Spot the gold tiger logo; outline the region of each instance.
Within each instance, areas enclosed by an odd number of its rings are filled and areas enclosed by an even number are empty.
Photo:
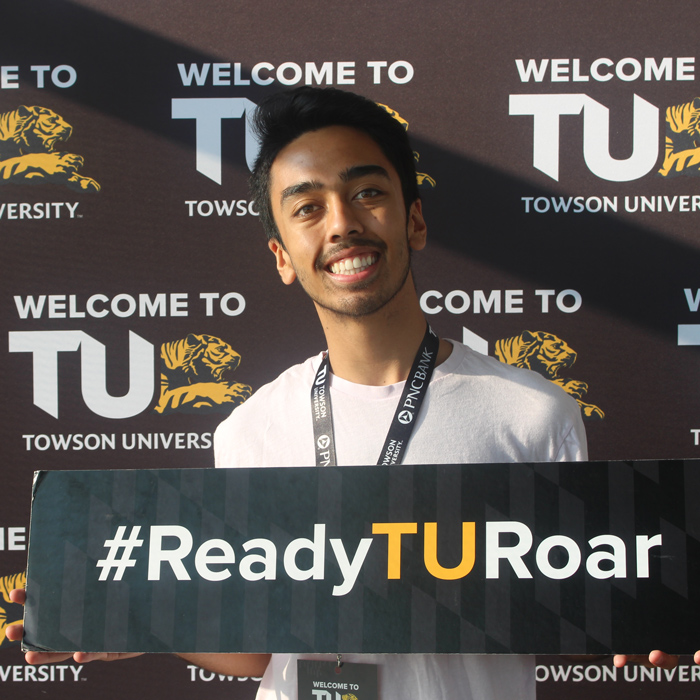
[[[24,588],[26,584],[26,572],[22,572],[16,574],[0,577],[0,645],[6,642],[5,631],[8,626],[21,623],[23,615],[21,606],[12,602],[9,596],[10,591],[17,588]]]
[[[696,97],[691,101],[680,105],[668,107],[666,111],[666,125],[665,158],[659,174],[665,177],[681,174],[692,175],[700,175],[700,97]]]
[[[375,103],[386,111],[403,126],[405,130],[408,130],[409,122],[403,118],[401,116],[397,111],[386,105],[381,103]],[[436,187],[436,180],[426,173],[417,172],[417,183],[419,186],[426,185],[430,187]],[[420,153],[413,151],[414,158],[417,165],[420,158]]]
[[[247,399],[252,393],[251,387],[244,384],[227,381],[224,376],[236,370],[242,357],[228,344],[215,336],[189,334],[186,338],[161,345],[161,389],[160,400],[154,410],[162,414],[169,414],[177,411],[190,413],[201,412],[220,412],[227,413]]]
[[[535,371],[559,386],[567,393],[574,397],[580,406],[583,414],[586,418],[603,419],[606,414],[597,406],[585,402],[581,399],[588,391],[588,386],[585,382],[557,376],[560,370],[570,368],[576,361],[577,353],[563,340],[552,333],[523,331],[519,336],[498,340],[495,346],[495,356],[502,362]]]
[[[72,135],[72,127],[59,115],[47,108],[38,106],[21,106],[14,111],[0,114],[0,183],[31,184],[39,184],[47,182],[65,185],[74,190],[89,192],[98,192],[101,188],[95,180],[81,175],[76,171],[84,165],[84,159],[77,154],[56,152],[54,149],[59,141],[66,141]]]

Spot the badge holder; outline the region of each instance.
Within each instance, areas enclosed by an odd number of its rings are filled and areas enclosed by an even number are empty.
[[[342,655],[338,653],[336,661],[297,660],[298,694],[298,700],[378,700],[378,665],[359,663],[349,663],[342,661]]]

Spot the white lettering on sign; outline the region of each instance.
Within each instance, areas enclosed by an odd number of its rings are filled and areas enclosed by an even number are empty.
[[[79,202],[41,202],[37,203],[15,202],[2,202],[0,205],[0,219],[16,220],[31,219],[41,220],[42,219],[55,219],[66,218],[66,213],[69,219],[75,219]],[[77,215],[78,219],[83,215]]]
[[[498,579],[501,572],[501,561],[507,562],[518,578],[528,579],[533,577],[523,559],[533,546],[533,535],[529,527],[522,522],[486,522],[486,579]],[[578,544],[571,538],[559,535],[553,535],[542,540],[536,549],[536,562],[538,570],[548,578],[557,579],[569,578],[579,569],[582,559],[582,553]],[[589,555],[586,561],[586,570],[594,579],[627,578],[625,542],[621,538],[611,535],[601,535],[588,540],[588,545],[594,550],[606,545],[612,547],[612,552],[605,551],[595,551]],[[636,535],[636,578],[649,578],[649,549],[662,545],[662,536],[659,534],[651,537],[644,535]],[[549,554],[554,547],[559,547],[567,551],[567,562],[559,568],[550,563]],[[513,534],[517,540],[514,544],[500,545],[501,534]],[[611,566],[603,569],[600,565],[604,562],[610,562]]]
[[[471,294],[463,290],[453,290],[445,294],[437,290],[428,290],[421,295],[420,304],[422,311],[427,314],[436,314],[446,311],[451,314],[460,315],[470,311],[475,314],[486,313],[495,313],[518,314],[523,313],[523,290],[474,290]],[[541,298],[540,308],[542,313],[549,313],[550,309],[549,299],[553,297],[558,310],[564,313],[575,313],[582,307],[582,295],[574,289],[567,289],[558,292],[554,290],[534,290],[534,295]]]
[[[29,331],[27,332],[9,332],[9,353],[31,353],[33,370],[33,404],[58,419],[58,355],[62,352],[81,352],[81,393],[87,407],[93,412],[103,417],[116,419],[134,416],[146,409],[152,400],[155,386],[154,371],[154,346],[133,332],[129,331],[129,390],[124,396],[115,396],[108,394],[107,387],[106,346],[82,331]]]
[[[55,664],[35,666],[24,664],[25,665],[7,666],[0,666],[0,682],[59,682],[70,681],[77,682],[80,678],[80,676],[83,666],[65,665],[53,665]],[[71,674],[66,673],[69,669]]]
[[[21,436],[25,443],[25,450],[49,451],[115,450],[120,448],[126,450],[152,450],[165,449],[188,450],[198,449],[203,450],[211,449],[213,434],[209,432],[198,433],[194,432],[160,432],[158,433],[123,433],[118,441],[116,433],[93,433],[25,434]]]
[[[313,537],[291,539],[280,552],[277,544],[268,538],[253,538],[240,545],[242,551],[237,554],[232,544],[221,538],[208,539],[196,546],[190,529],[180,525],[158,525],[149,527],[147,578],[150,582],[173,576],[179,581],[190,581],[194,572],[202,580],[218,582],[232,577],[236,563],[240,577],[248,581],[277,580],[281,569],[288,578],[299,582],[308,580],[323,581],[326,577],[327,544],[333,553],[342,581],[332,587],[332,596],[344,596],[352,590],[375,538],[360,538],[351,557],[342,539],[326,538],[326,524],[313,525]],[[532,531],[525,523],[514,521],[489,521],[485,523],[485,579],[497,579],[511,571],[520,579],[533,579],[531,568],[548,578],[556,580],[570,578],[584,566],[587,574],[595,579],[628,578],[628,544],[633,554],[633,566],[637,579],[650,578],[650,550],[662,546],[662,535],[637,535],[631,544],[612,534],[596,535],[585,544],[580,544],[570,537],[556,534],[544,538],[533,550],[534,538]],[[105,540],[106,556],[95,563],[101,570],[99,581],[128,579],[127,570],[133,570],[147,540],[142,525],[120,525],[114,537]],[[423,557],[426,570],[438,580],[454,580],[466,577],[474,567],[476,555],[476,522],[462,522],[462,560],[457,566],[446,567],[438,562],[438,523],[424,522]],[[417,536],[419,524],[414,522],[372,522],[372,534],[387,538],[387,579],[402,578],[401,553],[405,544],[403,537]],[[567,556],[552,561],[551,552],[562,549]]]
[[[49,82],[54,87],[63,89],[71,87],[76,83],[77,77],[77,72],[74,67],[65,64],[55,66],[47,65],[32,65],[29,70],[35,74],[33,77],[33,86],[40,89],[45,88]],[[0,89],[15,89],[20,87],[20,66],[0,66]]]
[[[0,552],[6,549],[9,551],[22,551],[26,550],[26,527],[0,527]],[[4,536],[7,531],[7,537]]]
[[[172,98],[172,119],[195,120],[196,170],[218,184],[222,184],[221,147],[222,121],[228,119],[244,119],[245,156],[248,167],[251,171],[259,150],[259,142],[252,128],[250,120],[256,106],[252,101],[242,97],[214,98]]]
[[[162,565],[167,564],[178,580],[192,580],[182,560],[193,550],[192,534],[182,526],[151,526],[148,562],[148,580],[161,580]],[[282,561],[285,573],[293,580],[302,581],[310,579],[321,580],[325,575],[325,525],[317,524],[314,528],[314,539],[300,538],[292,540],[284,550]],[[209,581],[225,580],[231,576],[231,570],[225,566],[236,562],[235,554],[230,544],[224,540],[214,539],[202,543],[195,554],[195,568],[200,577]],[[262,550],[262,554],[251,553],[241,559],[239,570],[241,577],[247,580],[275,580],[277,576],[277,549],[274,543],[263,538],[256,538],[243,544],[244,551]],[[333,588],[333,596],[343,596],[352,589],[372,542],[372,538],[362,538],[351,561],[342,540],[330,538],[329,543],[334,554],[343,580]],[[108,540],[111,555],[116,542],[123,543],[126,565],[130,566],[131,544],[135,536],[126,539],[122,530],[120,539]],[[297,562],[297,555],[304,550],[311,552],[311,566],[302,569]],[[121,565],[121,559],[109,560],[110,564],[116,568]],[[169,546],[164,546],[167,539]]]
[[[205,86],[209,85],[215,87],[246,86],[253,84],[266,86],[277,82],[284,86],[305,85],[355,85],[357,68],[355,61],[331,61],[298,63],[293,61],[282,62],[277,65],[263,60],[248,68],[239,62],[194,63],[190,64],[178,63],[177,68],[182,85],[186,87]],[[369,60],[365,65],[371,72],[373,84],[380,84],[387,78],[393,84],[406,84],[413,79],[415,72],[413,65],[407,60],[398,60],[391,62],[384,60]]]
[[[610,114],[608,108],[585,94],[510,94],[509,115],[533,117],[533,166],[554,180],[559,180],[560,117],[567,115],[577,116],[583,113],[583,155],[585,163],[593,174],[607,181],[623,182],[638,179],[649,173],[655,166],[659,152],[659,109],[636,94],[633,99],[634,110],[632,131],[633,143],[632,153],[628,158],[618,159],[609,155]]]
[[[551,82],[588,82],[591,78],[595,81],[606,82],[616,78],[625,82],[629,82],[641,79],[645,81],[694,81],[695,57],[679,57],[674,60],[671,56],[658,59],[647,57],[642,60],[631,57],[627,57],[615,62],[608,58],[599,58],[594,60],[586,67],[579,58],[528,59],[527,63],[522,59],[515,59],[516,68],[521,82],[544,82],[548,77]]]
[[[188,216],[192,217],[196,215],[203,217],[208,217],[212,215],[229,217],[235,214],[235,216],[247,216],[245,215],[259,216],[259,212],[255,208],[255,203],[251,200],[233,200],[186,200],[185,204],[188,208]]]
[[[198,679],[202,681],[207,682],[214,680],[216,677],[220,681],[235,681],[244,682],[249,680],[249,678],[241,676],[236,677],[232,676],[227,676],[223,674],[217,674],[213,672],[209,672],[199,667],[192,665],[187,665],[187,668],[190,672],[190,681],[194,682]],[[257,682],[261,681],[261,677],[251,677],[250,679]]]

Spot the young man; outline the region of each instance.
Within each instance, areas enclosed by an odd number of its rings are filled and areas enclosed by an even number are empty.
[[[310,466],[315,464],[444,463],[586,460],[585,437],[578,406],[568,395],[536,374],[514,368],[478,354],[453,341],[439,340],[427,331],[411,274],[410,257],[426,244],[426,227],[418,194],[413,154],[403,127],[382,108],[359,96],[331,89],[303,88],[268,98],[256,112],[262,147],[252,178],[253,191],[281,279],[287,285],[298,279],[313,301],[326,336],[329,351],[289,370],[260,390],[220,425],[215,438],[216,464],[221,467]],[[344,661],[377,664],[381,700],[414,698],[535,699],[535,678],[533,657],[446,655],[344,655]],[[257,698],[296,698],[296,655],[203,654],[184,657],[214,672],[245,676],[265,674]],[[333,424],[315,427],[310,394],[316,381],[327,383]],[[409,418],[396,409],[409,374],[426,388],[421,407]],[[431,378],[411,371],[415,356],[436,366]],[[70,655],[28,652],[28,663],[59,661]],[[123,658],[131,655],[76,653],[76,662]],[[332,437],[334,460],[326,446],[317,452],[319,430]],[[401,442],[400,454],[385,449],[387,433]],[[11,639],[21,638],[21,625],[7,631]],[[23,602],[24,591],[13,591],[14,602]],[[414,429],[409,436],[400,431],[408,425]]]
[[[328,344],[331,397],[338,464],[373,464],[377,461],[404,382],[428,327],[421,311],[410,268],[411,253],[425,247],[426,227],[417,188],[413,154],[403,127],[382,108],[360,96],[332,89],[303,88],[271,97],[256,112],[262,145],[251,183],[281,280],[288,285],[298,280],[315,304]],[[405,454],[406,462],[552,461],[586,459],[585,437],[578,407],[561,390],[532,372],[518,370],[473,352],[456,342],[438,341],[436,369]],[[240,407],[218,429],[215,441],[217,466],[308,466],[316,463],[309,395],[321,360],[319,356],[287,371]]]
[[[401,414],[394,415],[416,355],[434,357],[435,369],[427,387],[422,405],[409,420],[414,432],[402,441],[399,461],[412,464],[574,460],[587,459],[584,431],[577,403],[540,375],[514,368],[478,354],[455,342],[430,337],[415,289],[410,266],[411,254],[426,244],[426,227],[417,188],[413,154],[403,127],[382,108],[362,97],[332,89],[303,88],[266,99],[255,114],[262,146],[251,183],[281,280],[288,285],[298,280],[315,304],[329,350],[294,367],[260,390],[221,424],[214,437],[217,467],[256,466],[366,465],[394,460],[396,448],[388,455],[384,444],[402,422]],[[378,664],[381,698],[535,698],[533,658],[509,656],[425,655],[343,656],[344,661]],[[296,698],[296,655],[272,655],[257,698]],[[329,389],[332,426],[315,424],[310,391],[323,380]],[[333,437],[334,461],[326,447],[317,451],[319,436]]]

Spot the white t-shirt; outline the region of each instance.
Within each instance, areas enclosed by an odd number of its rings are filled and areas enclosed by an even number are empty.
[[[574,461],[587,459],[585,434],[578,404],[558,387],[532,371],[519,369],[473,351],[453,340],[454,349],[448,359],[436,368],[404,457],[405,464],[476,463]],[[281,373],[276,380],[262,387],[219,425],[214,440],[216,465],[220,467],[310,466],[315,464],[313,429],[310,404],[310,392],[321,358],[320,354]],[[369,465],[376,464],[404,385],[372,386],[354,384],[332,375],[330,384],[338,465]]]
[[[518,369],[477,353],[452,340],[454,348],[447,361],[436,367],[403,460],[407,464],[422,464],[572,461],[587,459],[586,439],[578,404],[559,388],[532,371]],[[315,458],[310,392],[321,359],[319,355],[289,369],[271,383],[262,387],[217,428],[214,443],[217,467],[314,466]],[[343,660],[379,664],[379,696],[381,700],[462,700],[535,700],[534,657],[521,656],[452,654],[374,655],[343,654]],[[405,383],[382,387],[358,385],[331,375],[330,388],[338,465],[372,465],[377,461]],[[296,662],[297,658],[335,660],[333,655],[274,654],[266,671],[257,696],[258,700],[284,700],[296,698]]]

